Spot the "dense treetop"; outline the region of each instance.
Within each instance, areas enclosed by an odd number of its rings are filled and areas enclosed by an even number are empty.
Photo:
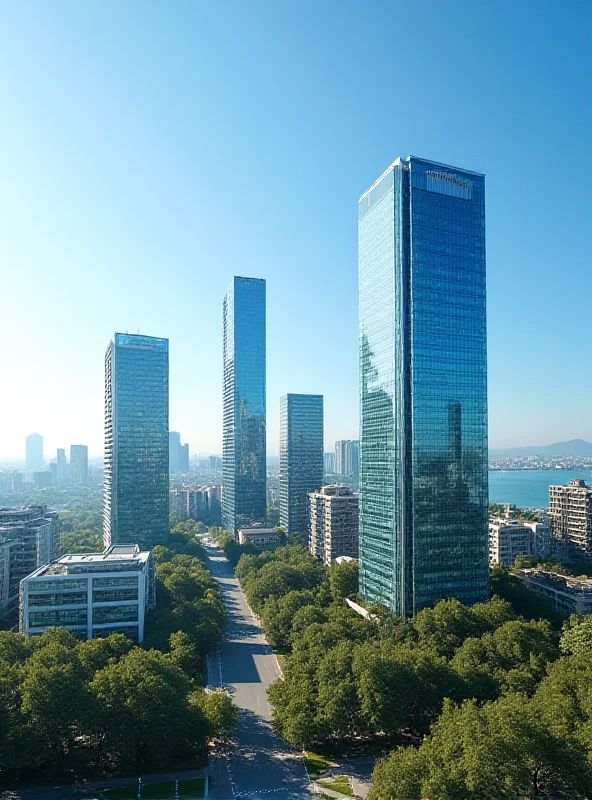
[[[362,739],[376,742],[387,754],[377,763],[370,800],[466,800],[533,797],[560,791],[571,797],[584,797],[592,788],[592,702],[588,699],[591,678],[592,622],[571,617],[560,634],[561,620],[547,602],[532,593],[506,570],[493,571],[494,599],[469,608],[454,600],[443,601],[409,619],[399,619],[380,608],[371,608],[375,619],[367,620],[345,607],[344,596],[355,596],[357,573],[350,564],[324,568],[301,547],[284,547],[271,552],[242,555],[235,568],[252,608],[259,613],[271,644],[285,655],[282,678],[269,689],[275,728],[297,748],[322,748],[331,743],[341,750]]]

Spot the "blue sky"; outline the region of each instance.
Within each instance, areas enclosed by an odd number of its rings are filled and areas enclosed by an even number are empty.
[[[268,279],[268,440],[270,453],[277,452],[279,396],[287,391],[325,394],[326,442],[358,435],[356,206],[358,197],[397,156],[417,155],[487,173],[490,446],[544,443],[576,437],[592,439],[590,347],[591,161],[588,154],[592,134],[590,98],[592,7],[588,1],[476,3],[472,0],[390,2],[342,0],[239,0],[150,2],[146,0],[31,1],[3,4],[0,55],[0,309],[0,457],[21,456],[26,435],[36,429],[45,436],[47,456],[69,443],[88,443],[93,454],[102,453],[103,354],[114,330],[168,336],[171,353],[170,422],[194,452],[221,451],[221,301],[233,273]]]

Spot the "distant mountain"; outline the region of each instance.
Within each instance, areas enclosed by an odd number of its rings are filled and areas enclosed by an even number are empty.
[[[543,446],[535,446],[511,448],[489,448],[489,455],[493,457],[507,457],[546,456],[550,457],[565,456],[592,456],[592,443],[579,439],[575,439],[565,442],[561,442]]]

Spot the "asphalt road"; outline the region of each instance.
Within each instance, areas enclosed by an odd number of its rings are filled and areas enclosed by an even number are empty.
[[[212,759],[210,764],[211,782],[209,795],[217,800],[245,797],[284,800],[310,797],[307,777],[301,756],[275,733],[271,725],[271,710],[267,699],[266,688],[281,675],[277,660],[266,640],[258,620],[251,612],[239,584],[222,552],[212,545],[207,548],[210,569],[221,587],[228,615],[227,631],[218,651],[208,659],[208,677],[210,686],[225,686],[230,691],[239,710],[240,718],[235,741],[224,754],[219,754]]]

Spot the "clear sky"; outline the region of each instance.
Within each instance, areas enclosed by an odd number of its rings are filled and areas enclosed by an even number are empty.
[[[487,173],[490,443],[493,447],[544,443],[578,437],[592,440],[590,345],[592,74],[592,4],[587,0],[560,2],[443,0],[268,0],[158,0],[30,0],[2,3],[0,61],[0,458],[22,456],[25,436],[35,430],[45,435],[46,457],[73,443],[89,443],[91,454],[102,454],[103,354],[114,330],[170,337],[170,422],[194,452],[221,452],[221,300],[233,274],[267,278],[269,453],[277,452],[280,395],[291,391],[325,395],[326,443],[358,434],[357,293],[357,198],[397,156],[411,154]]]

